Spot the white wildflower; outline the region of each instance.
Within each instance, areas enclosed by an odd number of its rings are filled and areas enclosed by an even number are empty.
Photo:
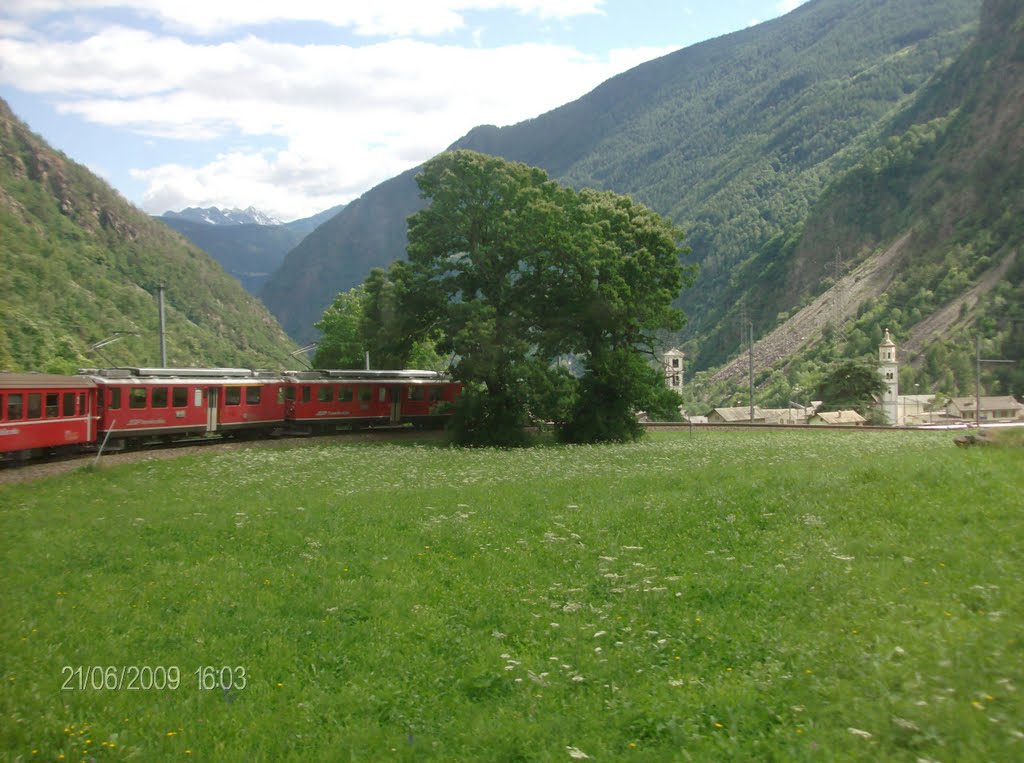
[[[570,757],[574,759],[581,760],[588,759],[591,757],[581,750],[575,747],[571,746],[567,746],[566,749]]]
[[[895,725],[902,729],[915,732],[921,731],[918,725],[912,721],[902,718],[894,716],[892,719]]]
[[[848,727],[848,732],[853,735],[865,739],[869,739],[873,737],[873,736],[870,732],[852,727]]]

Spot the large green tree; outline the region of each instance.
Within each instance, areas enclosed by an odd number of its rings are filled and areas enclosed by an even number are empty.
[[[624,439],[636,436],[632,410],[650,397],[657,375],[642,373],[633,356],[651,347],[657,330],[679,328],[683,316],[670,305],[690,275],[679,263],[681,233],[652,212],[625,197],[590,191],[577,192],[552,182],[542,170],[469,151],[453,151],[428,161],[416,182],[431,205],[409,218],[410,281],[404,291],[405,305],[419,330],[439,330],[444,338],[443,348],[454,356],[453,374],[467,385],[455,417],[456,438],[467,443],[514,445],[524,442],[523,428],[539,413],[563,409],[569,440]],[[551,361],[563,354],[582,356],[586,371],[573,406],[555,404],[551,394],[537,395],[535,390],[565,390],[565,375]],[[601,426],[573,427],[574,418],[602,416]]]
[[[821,411],[855,410],[874,421],[873,411],[876,397],[880,398],[887,388],[876,367],[865,360],[853,359],[844,359],[835,363],[830,367],[819,386],[817,393],[824,402]]]
[[[367,299],[363,287],[357,287],[345,292],[339,293],[315,326],[322,334],[312,361],[315,367],[342,369],[364,367],[364,353],[367,347],[361,329]]]

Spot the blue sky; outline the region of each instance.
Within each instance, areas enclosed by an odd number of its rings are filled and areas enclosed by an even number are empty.
[[[7,0],[0,9],[0,94],[19,117],[54,146],[101,175],[133,203],[153,214],[189,206],[253,207],[285,220],[303,217],[353,199],[375,185],[435,155],[478,124],[513,124],[574,100],[612,76],[660,55],[788,13],[803,0],[242,0]]]

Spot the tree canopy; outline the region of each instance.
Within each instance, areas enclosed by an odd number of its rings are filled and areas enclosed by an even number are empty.
[[[885,392],[886,386],[875,366],[863,360],[844,359],[835,363],[826,374],[818,389],[818,394],[825,403],[820,410],[856,410],[864,415],[870,415],[874,405],[874,397],[880,397]]]
[[[634,358],[654,347],[657,331],[679,329],[684,317],[671,303],[693,274],[680,263],[681,232],[642,205],[610,192],[576,191],[551,181],[543,170],[465,150],[445,153],[428,162],[416,180],[430,205],[409,218],[409,270],[398,269],[407,284],[400,296],[403,314],[412,317],[414,332],[440,332],[442,349],[454,357],[452,373],[466,385],[455,419],[456,436],[461,442],[512,445],[523,443],[523,427],[536,418],[560,417],[561,430],[569,440],[619,440],[637,437],[634,410],[653,396],[661,380],[649,365]],[[581,360],[586,373],[578,384],[567,384],[567,373],[554,361],[570,354]],[[600,425],[577,426],[583,419],[601,418]]]
[[[357,287],[345,292],[339,293],[315,326],[322,334],[313,359],[313,365],[319,368],[361,368],[364,363],[364,354],[366,350],[362,329],[366,299],[364,287]]]

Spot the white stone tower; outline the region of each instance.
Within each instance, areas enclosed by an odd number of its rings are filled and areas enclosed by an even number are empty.
[[[879,347],[879,372],[885,385],[885,389],[882,399],[882,412],[888,424],[893,425],[901,424],[898,413],[899,385],[899,375],[896,354],[896,346],[891,338],[888,328],[886,328],[884,338]]]
[[[663,354],[662,361],[665,376],[666,386],[681,395],[683,387],[684,364],[685,354],[676,348],[672,348]]]

